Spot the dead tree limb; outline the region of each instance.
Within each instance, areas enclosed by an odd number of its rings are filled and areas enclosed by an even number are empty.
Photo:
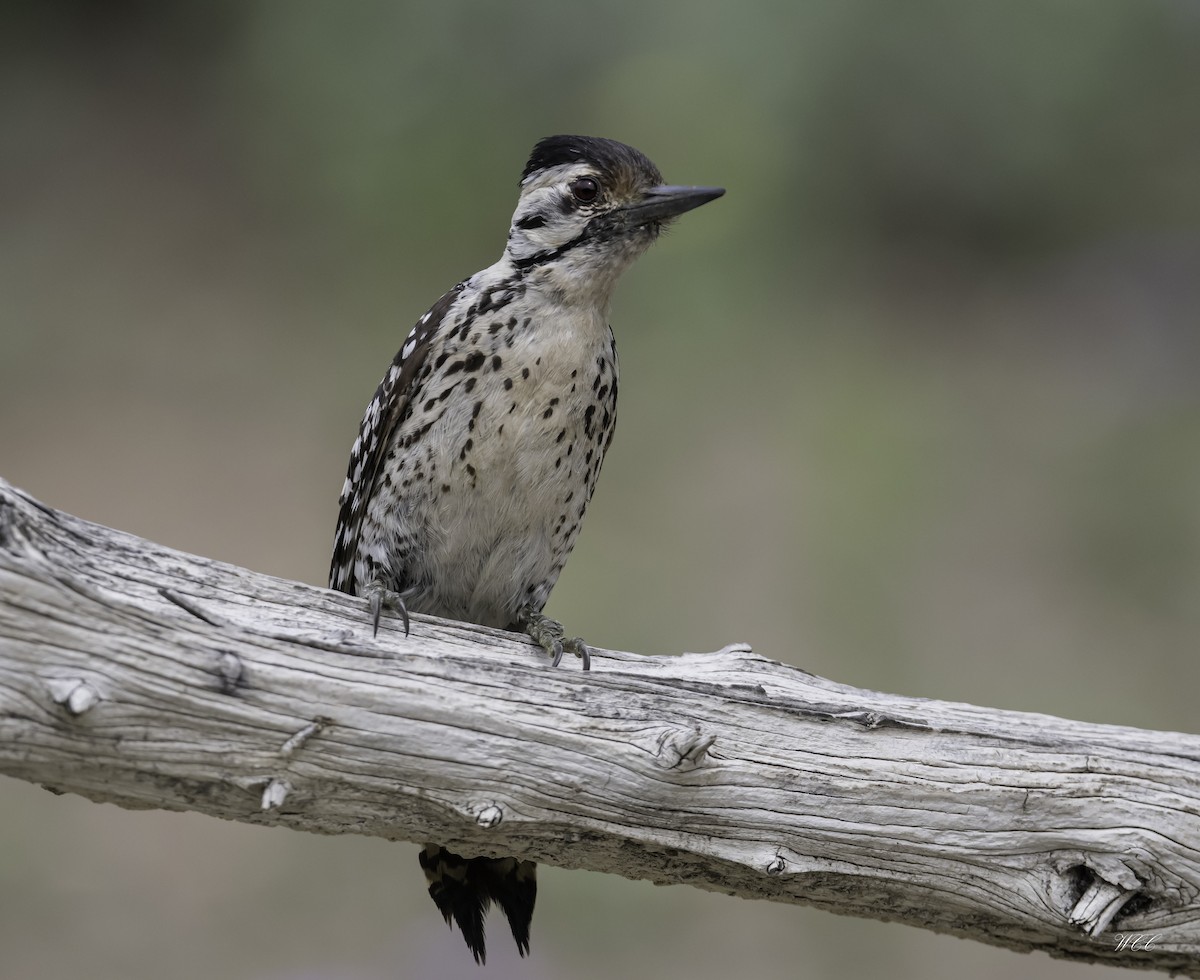
[[[852,689],[754,655],[745,646],[663,659],[597,650],[592,672],[550,666],[525,638],[417,616],[410,638],[389,621],[374,640],[360,600],[167,549],[56,511],[0,481],[0,773],[120,806],[182,810],[309,831],[446,843],[462,853],[516,854],[544,862],[897,921],[1020,950],[1200,976],[1200,736],[1131,729]]]

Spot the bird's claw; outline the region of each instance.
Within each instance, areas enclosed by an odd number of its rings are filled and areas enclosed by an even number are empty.
[[[559,667],[565,652],[573,653],[582,660],[582,670],[590,670],[591,666],[590,650],[580,637],[564,638],[564,629],[559,622],[539,614],[531,615],[525,625],[525,631],[551,656],[552,666]]]
[[[403,595],[387,588],[384,584],[375,579],[364,590],[362,594],[367,598],[373,624],[373,635],[377,637],[382,611],[385,606],[399,614],[402,619],[406,637],[410,632],[410,619]]]
[[[581,637],[573,637],[563,641],[563,649],[574,654],[582,660],[582,669],[589,672],[591,668],[591,662],[590,651]]]

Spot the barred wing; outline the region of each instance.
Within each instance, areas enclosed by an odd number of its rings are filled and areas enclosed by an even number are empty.
[[[349,459],[348,470],[340,498],[340,509],[330,570],[329,588],[356,595],[360,584],[355,579],[355,568],[363,519],[376,487],[392,434],[404,415],[410,399],[413,382],[448,311],[463,289],[462,282],[440,298],[432,308],[422,316],[410,332],[368,405]]]

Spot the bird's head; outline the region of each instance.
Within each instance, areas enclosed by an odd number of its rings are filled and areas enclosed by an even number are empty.
[[[552,136],[537,142],[522,175],[520,196],[508,238],[506,257],[519,268],[535,270],[546,286],[569,294],[588,295],[605,302],[620,273],[652,243],[666,222],[725,193],[722,188],[665,185],[657,167],[640,151],[614,140],[580,136]]]

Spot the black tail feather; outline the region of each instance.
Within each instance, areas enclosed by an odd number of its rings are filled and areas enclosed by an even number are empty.
[[[477,963],[482,964],[486,961],[484,922],[486,913],[494,901],[506,916],[521,956],[527,955],[529,951],[531,921],[536,897],[536,865],[529,861],[520,861],[515,858],[463,858],[435,844],[427,844],[418,857],[429,884],[429,893],[447,923],[456,922]]]
[[[501,908],[509,923],[512,934],[521,956],[529,954],[531,922],[536,898],[536,863],[510,858],[490,860],[481,858],[483,872],[488,876],[488,892],[491,899]]]

